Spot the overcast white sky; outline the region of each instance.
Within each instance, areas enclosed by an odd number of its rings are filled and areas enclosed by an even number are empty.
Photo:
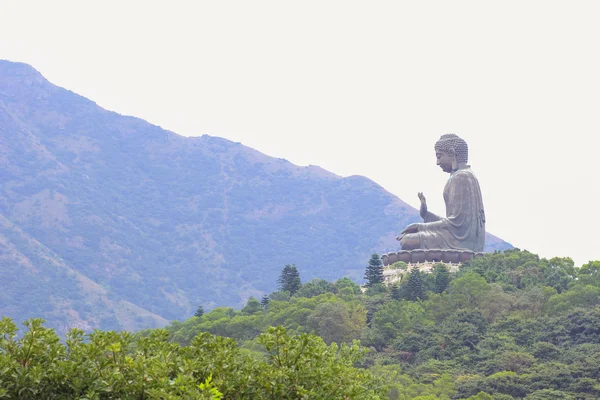
[[[272,156],[284,158],[298,165],[318,165],[340,175],[366,175],[413,206],[418,206],[417,191],[425,191],[431,210],[443,213],[442,191],[447,176],[436,167],[433,146],[442,133],[455,132],[464,138],[470,146],[470,162],[482,185],[489,231],[518,246],[546,257],[571,256],[578,265],[600,257],[600,12],[599,1],[324,1],[98,1],[0,1],[0,58],[30,63],[52,82],[89,98],[108,109],[136,116],[185,136],[209,134],[240,142]]]

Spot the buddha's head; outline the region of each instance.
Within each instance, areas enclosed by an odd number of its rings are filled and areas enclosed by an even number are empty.
[[[444,134],[436,143],[434,147],[436,152],[437,164],[441,167],[444,172],[451,173],[456,170],[462,165],[466,165],[468,158],[468,147],[465,141],[455,134]]]

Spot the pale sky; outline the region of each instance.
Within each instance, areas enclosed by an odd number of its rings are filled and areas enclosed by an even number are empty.
[[[424,191],[431,210],[443,214],[442,190],[447,176],[435,164],[433,145],[442,133],[456,132],[470,144],[470,163],[482,186],[489,231],[519,247],[547,257],[571,256],[578,266],[592,259],[600,260],[600,66],[600,1],[323,1],[95,1],[0,1],[0,58],[29,63],[53,83],[92,99],[104,108],[141,118],[184,136],[208,134],[227,138],[300,165],[318,165],[339,175],[365,175],[413,206],[418,206],[417,192]]]

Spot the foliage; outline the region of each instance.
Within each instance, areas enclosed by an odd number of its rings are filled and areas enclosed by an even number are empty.
[[[450,281],[450,272],[448,268],[445,264],[441,263],[436,263],[433,268],[433,274],[435,285],[435,293],[443,293],[449,285]]]
[[[367,267],[365,271],[364,279],[366,280],[365,286],[370,287],[378,284],[382,284],[384,280],[383,269],[383,264],[381,260],[377,254],[373,254],[370,259]]]
[[[318,398],[363,399],[383,399],[381,385],[368,371],[353,366],[367,351],[355,343],[351,345],[327,345],[318,337],[306,334],[291,336],[282,328],[271,328],[257,337],[256,344],[261,346],[264,356],[256,357],[245,355],[233,340],[204,333],[197,335],[188,346],[183,347],[168,341],[168,333],[164,330],[152,330],[145,336],[136,337],[126,332],[98,331],[86,336],[78,329],[72,329],[63,345],[53,330],[44,327],[40,319],[30,320],[25,323],[27,330],[21,339],[16,338],[16,325],[5,317],[0,323],[0,395],[7,398],[24,399],[40,398],[47,399],[181,399],[299,399]]]
[[[322,279],[315,278],[301,286],[301,287],[294,295],[298,297],[312,297],[317,296],[321,294],[328,293],[337,293],[337,289],[334,284]]]
[[[54,333],[37,323],[18,340],[10,323],[3,320],[4,338],[0,352],[0,386],[9,398],[15,397],[23,387],[32,387],[20,393],[25,396],[46,398],[52,390],[63,390],[62,398],[92,390],[101,398],[145,391],[148,398],[175,398],[199,396],[250,398],[321,398],[454,399],[502,400],[515,399],[597,399],[600,395],[600,308],[595,261],[571,270],[569,259],[545,260],[526,252],[512,250],[505,253],[490,254],[462,265],[458,272],[447,274],[449,282],[444,290],[437,290],[435,273],[446,275],[439,264],[430,275],[419,272],[424,296],[411,301],[406,294],[412,271],[395,288],[377,283],[364,293],[357,284],[346,278],[333,282],[314,280],[305,283],[292,295],[287,292],[270,293],[267,307],[252,296],[241,310],[225,307],[214,308],[201,316],[174,322],[164,330],[148,330],[135,335],[97,331],[87,337],[71,335],[63,346]],[[99,378],[96,362],[113,372]],[[146,374],[154,371],[150,381],[140,380],[142,364]],[[47,351],[52,357],[27,356],[29,347],[31,355]],[[158,376],[168,376],[169,387],[163,386]],[[392,292],[399,290],[404,293],[397,298]]]
[[[390,269],[398,269],[403,271],[407,271],[408,269],[408,264],[402,261],[398,261],[396,262],[390,266]]]
[[[266,309],[267,309],[268,305],[270,301],[270,299],[268,295],[264,295],[261,299],[260,303],[263,308]]]
[[[278,280],[279,287],[280,291],[290,293],[290,295],[294,295],[301,287],[301,281],[299,272],[296,266],[288,264],[284,267]]]
[[[420,299],[424,299],[425,295],[424,286],[423,281],[422,274],[416,265],[411,269],[406,286],[405,298],[410,301],[415,301]]]
[[[250,297],[245,307],[241,309],[241,314],[244,315],[251,315],[263,311],[263,306],[260,301],[253,297]]]
[[[319,304],[307,319],[307,327],[311,328],[315,333],[322,337],[326,343],[350,343],[354,340],[359,339],[366,320],[366,311],[364,307],[357,303],[347,303],[340,301],[335,302],[327,302]]]
[[[204,313],[204,309],[202,305],[199,305],[197,309],[194,315],[194,316],[199,317],[201,317]]]

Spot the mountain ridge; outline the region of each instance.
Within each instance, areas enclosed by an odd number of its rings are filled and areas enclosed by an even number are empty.
[[[3,183],[0,193],[0,215],[23,233],[15,234],[8,224],[2,224],[0,251],[5,255],[16,249],[27,258],[35,259],[41,275],[23,272],[29,278],[17,279],[0,309],[21,320],[51,306],[49,323],[63,331],[71,322],[90,328],[143,328],[163,325],[165,321],[190,316],[200,303],[208,308],[218,305],[241,306],[249,296],[259,296],[273,289],[278,272],[285,264],[296,263],[305,279],[316,277],[331,279],[344,275],[360,280],[370,253],[397,249],[396,233],[407,224],[418,220],[418,211],[369,179],[361,176],[342,177],[317,166],[298,167],[287,160],[271,157],[244,145],[214,136],[184,137],[142,120],[103,109],[92,101],[48,82],[39,72],[26,64],[0,61],[0,178]],[[104,298],[95,302],[93,291],[76,279],[79,275],[107,291]],[[487,250],[501,250],[511,246],[489,234]],[[51,268],[60,261],[74,273],[62,278]],[[9,263],[22,264],[7,256],[0,268],[17,272]],[[44,248],[56,255],[39,261]],[[114,303],[132,311],[128,318]],[[71,315],[60,311],[68,302]],[[37,291],[38,287],[52,287],[52,291]],[[0,279],[3,286],[12,281]]]

